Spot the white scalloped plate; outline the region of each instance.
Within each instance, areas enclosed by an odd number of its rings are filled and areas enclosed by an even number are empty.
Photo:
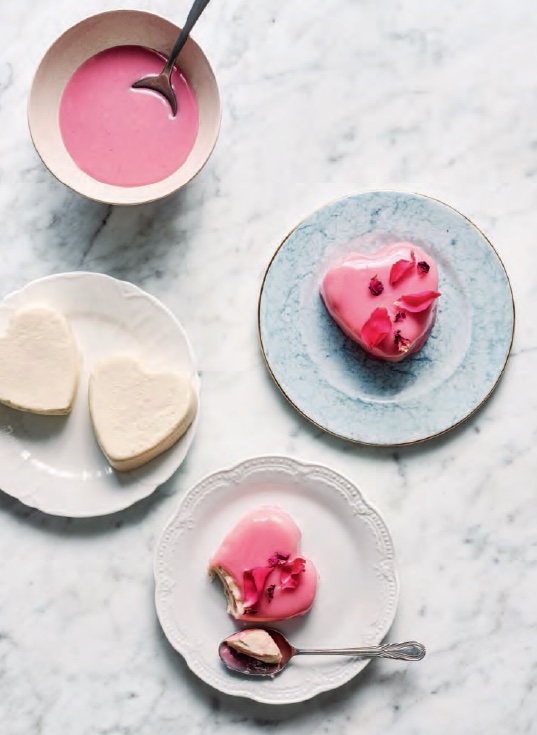
[[[367,665],[367,660],[320,657],[295,658],[284,672],[273,679],[250,679],[228,671],[220,661],[217,651],[218,643],[235,629],[235,621],[225,613],[225,602],[220,583],[209,581],[206,564],[223,537],[247,511],[265,504],[276,504],[290,514],[302,530],[302,553],[316,563],[320,577],[317,595],[313,608],[306,616],[277,625],[298,647],[351,646],[380,643],[394,620],[398,597],[398,586],[392,541],[384,521],[352,482],[330,469],[284,457],[259,457],[247,460],[233,468],[217,472],[203,479],[184,496],[177,511],[166,526],[158,543],[155,557],[156,607],[159,620],[170,643],[185,659],[190,669],[206,683],[227,694],[272,704],[287,704],[302,701],[346,683]]]
[[[185,370],[189,372],[199,397],[199,380],[195,367],[193,352],[184,329],[172,313],[159,301],[134,285],[102,274],[78,272],[55,275],[37,280],[6,297],[0,305],[0,333],[5,332],[12,311],[32,305],[48,305],[61,311],[70,323],[82,357],[80,381],[74,408],[68,417],[41,416],[25,413],[0,405],[0,488],[25,504],[50,514],[73,517],[99,516],[119,511],[148,496],[177,470],[185,458],[194,437],[197,419],[174,447],[138,470],[121,474],[112,469],[96,443],[91,424],[87,400],[88,380],[93,364],[102,357],[117,352],[127,353],[140,358],[150,371]]]

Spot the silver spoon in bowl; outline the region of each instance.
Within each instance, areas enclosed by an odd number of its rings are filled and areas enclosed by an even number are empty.
[[[206,7],[210,0],[194,0],[193,4],[190,10],[185,24],[180,33],[170,53],[162,72],[158,75],[147,76],[133,83],[132,87],[149,89],[157,92],[164,96],[169,102],[174,118],[177,112],[177,99],[171,81],[171,76],[176,59],[183,48],[187,40],[192,29]]]
[[[300,649],[293,646],[282,633],[274,629],[264,629],[274,641],[279,649],[282,659],[276,663],[270,663],[238,651],[228,644],[229,637],[220,642],[218,650],[219,655],[226,667],[234,671],[251,676],[274,676],[283,670],[287,665],[292,657],[299,655],[339,655],[351,657],[370,658],[380,657],[408,661],[420,661],[427,653],[424,645],[414,641],[373,646],[350,648],[324,649]]]

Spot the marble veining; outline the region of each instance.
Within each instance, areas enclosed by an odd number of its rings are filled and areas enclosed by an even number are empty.
[[[45,516],[0,493],[0,734],[5,735],[116,735],[292,733],[296,735],[536,733],[537,713],[535,479],[537,472],[537,292],[535,287],[537,214],[537,16],[530,0],[455,0],[445,4],[392,0],[333,0],[329,3],[212,2],[194,33],[213,63],[223,96],[223,122],[220,140],[206,169],[178,196],[134,209],[112,208],[80,199],[51,178],[33,151],[26,125],[26,100],[32,74],[47,46],[70,24],[101,10],[132,6],[161,13],[180,24],[190,3],[167,0],[96,0],[89,4],[21,0],[3,4],[0,28],[0,294],[5,295],[33,278],[78,269],[98,271],[129,280],[153,293],[176,312],[189,333],[201,369],[203,401],[199,431],[188,458],[177,474],[154,496],[112,518],[76,521]],[[517,307],[515,344],[505,375],[490,401],[464,425],[440,439],[416,447],[375,449],[345,444],[305,422],[282,397],[265,370],[257,341],[257,298],[263,272],[278,242],[305,216],[327,201],[363,189],[393,188],[430,194],[464,212],[490,237],[509,273]],[[225,697],[196,680],[166,642],[154,615],[152,569],[155,541],[184,491],[209,472],[257,454],[280,453],[327,464],[353,480],[382,513],[393,535],[401,584],[401,600],[391,639],[422,639],[430,653],[419,665],[377,662],[345,687],[304,704],[275,709]]]

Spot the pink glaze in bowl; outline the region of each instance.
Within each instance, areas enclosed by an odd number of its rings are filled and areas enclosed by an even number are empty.
[[[82,63],[99,52],[121,45],[137,45],[154,50],[167,57],[180,29],[162,17],[146,12],[131,10],[117,10],[92,16],[73,26],[55,41],[43,57],[35,75],[28,101],[28,121],[33,143],[44,164],[55,177],[71,189],[91,199],[111,204],[133,205],[160,199],[182,188],[202,169],[212,152],[219,134],[221,113],[220,97],[214,72],[201,48],[190,37],[179,57],[178,65],[195,93],[199,112],[199,129],[192,150],[183,164],[164,179],[150,184],[126,187],[100,182],[79,168],[68,153],[63,140],[59,123],[59,108],[66,84]]]

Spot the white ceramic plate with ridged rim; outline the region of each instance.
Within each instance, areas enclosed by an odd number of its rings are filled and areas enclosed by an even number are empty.
[[[0,305],[0,334],[4,333],[13,312],[24,307],[43,305],[58,309],[70,322],[81,356],[81,371],[77,395],[72,412],[66,417],[40,416],[22,412],[0,405],[0,488],[27,505],[54,515],[73,517],[101,516],[119,511],[150,495],[176,471],[186,457],[196,429],[197,417],[184,435],[171,449],[137,470],[121,473],[112,469],[95,440],[88,408],[88,382],[92,367],[101,358],[117,353],[128,354],[139,359],[150,372],[181,370],[189,372],[199,399],[200,383],[191,346],[185,331],[175,316],[157,299],[130,283],[97,273],[77,272],[54,275],[34,281],[4,298]]]
[[[259,300],[259,337],[267,367],[284,396],[305,417],[329,433],[354,442],[380,446],[414,444],[444,433],[471,416],[490,396],[503,373],[511,348],[514,330],[514,306],[512,292],[504,266],[489,240],[470,220],[446,204],[423,195],[392,191],[373,191],[346,197],[329,203],[307,217],[286,238],[275,253],[265,273]],[[323,277],[332,265],[351,252],[372,253],[389,242],[412,241],[434,257],[439,273],[438,315],[427,341],[420,351],[395,364],[369,358],[357,344],[345,336],[325,308],[318,293]]]
[[[272,625],[282,630],[296,646],[332,647],[379,643],[387,633],[394,619],[398,600],[398,585],[392,540],[382,517],[364,498],[354,483],[325,466],[305,463],[288,457],[268,456],[249,459],[232,468],[216,472],[201,480],[183,497],[177,510],[166,526],[157,544],[154,568],[156,584],[155,594],[157,615],[170,644],[183,656],[190,669],[206,683],[226,694],[244,697],[268,704],[286,704],[303,701],[346,683],[367,665],[368,661],[335,657],[298,657],[275,679],[248,678],[228,671],[218,658],[218,643],[240,626],[226,613],[224,595],[219,581],[210,581],[207,572],[208,560],[223,538],[246,512],[263,505],[276,505],[290,514],[302,531],[302,554],[314,562],[319,572],[319,585],[313,607],[304,617]]]

